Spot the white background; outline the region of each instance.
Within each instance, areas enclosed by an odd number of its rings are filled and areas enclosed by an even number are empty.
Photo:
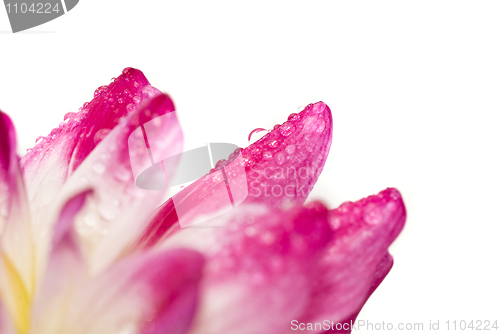
[[[334,208],[346,200],[356,200],[391,186],[402,192],[408,211],[407,226],[391,248],[396,262],[390,274],[365,306],[358,319],[388,323],[441,321],[441,332],[448,320],[500,320],[499,226],[500,192],[499,127],[500,89],[500,3],[496,1],[321,1],[297,3],[286,2],[199,2],[82,0],[71,12],[56,20],[22,33],[12,35],[5,10],[0,7],[0,108],[12,116],[17,128],[21,154],[34,144],[36,137],[47,134],[62,121],[65,113],[76,110],[92,98],[96,87],[106,84],[127,65],[141,69],[153,85],[170,94],[175,101],[186,139],[186,148],[193,148],[207,142],[224,141],[246,146],[248,133],[256,127],[271,128],[300,107],[321,100],[332,108],[334,123],[334,137],[329,159],[314,193]]]

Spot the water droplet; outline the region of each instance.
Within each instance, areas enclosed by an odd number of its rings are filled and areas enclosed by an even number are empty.
[[[122,92],[126,95],[130,94],[130,90],[128,89],[126,89]]]
[[[123,166],[119,166],[116,170],[114,175],[116,179],[117,179],[120,181],[125,182],[129,180],[130,178],[130,174],[129,170],[125,167]]]
[[[273,127],[273,130],[277,129],[281,126],[278,124],[277,124]]]
[[[268,145],[269,147],[274,148],[278,147],[279,143],[277,140],[273,140],[275,141],[271,141]]]
[[[244,160],[244,165],[247,167],[249,167],[254,164],[254,160],[250,157],[245,157]]]
[[[45,137],[43,136],[39,136],[38,138],[37,136],[35,143],[37,144],[41,141],[45,139]]]
[[[256,232],[257,232],[255,227],[251,226],[249,226],[245,228],[245,234],[249,237],[251,237],[255,236]]]
[[[98,224],[97,219],[91,215],[86,215],[84,218],[84,222],[86,226],[93,228],[97,226]]]
[[[129,322],[127,323],[126,323],[120,327],[117,333],[120,334],[133,334],[137,332],[137,325],[133,322]]]
[[[119,212],[119,210],[118,205],[114,205],[115,200],[113,203],[109,203],[103,202],[98,208],[99,214],[106,220],[111,221],[115,219]]]
[[[111,130],[109,129],[99,129],[94,136],[94,144],[96,144],[96,145],[101,141],[108,135]]]
[[[7,217],[8,215],[8,209],[6,205],[2,206],[2,207],[0,211],[0,215],[4,217]]]
[[[325,104],[321,102],[317,102],[319,103],[314,104],[311,109],[311,114],[318,114],[324,111],[325,109]]]
[[[293,113],[289,115],[288,120],[289,121],[295,121],[299,119],[300,117],[297,113]]]
[[[116,101],[120,104],[122,104],[123,103],[123,99],[121,98],[120,98]]]
[[[265,151],[263,155],[263,159],[266,160],[270,160],[273,156],[272,152],[268,151]]]
[[[263,128],[257,128],[250,132],[250,133],[248,137],[249,144],[251,141],[251,137],[252,139],[253,134],[258,133],[264,131],[269,131]]]
[[[227,164],[227,160],[225,159],[221,159],[223,160],[219,160],[216,164],[215,167],[216,169],[222,167],[223,167]]]
[[[122,74],[126,74],[130,73],[133,69],[134,68],[128,67],[126,68],[122,71]]]
[[[288,154],[293,154],[295,152],[296,146],[292,144],[290,145],[288,145],[285,150]]]
[[[275,239],[274,235],[271,232],[267,231],[261,237],[261,238],[264,243],[269,245],[273,243]]]
[[[153,117],[152,123],[154,126],[158,128],[159,127],[162,125],[162,118],[160,117],[155,117],[154,119]]]
[[[275,160],[276,164],[281,165],[284,163],[285,159],[285,155],[281,152],[279,153],[275,156]]]
[[[101,95],[107,91],[108,89],[108,87],[106,86],[102,86],[98,88],[97,88],[94,93],[94,97],[97,97]],[[86,107],[85,104],[84,107]]]
[[[91,169],[94,173],[98,174],[102,174],[104,173],[106,168],[105,165],[99,162],[93,165]]]
[[[69,112],[65,114],[64,117],[64,121],[69,120],[67,119],[72,119],[76,113],[72,112]]]
[[[134,104],[131,103],[127,105],[126,109],[127,113],[130,113],[135,108]]]
[[[137,88],[139,87],[139,83],[138,82],[134,82],[134,87]]]
[[[320,119],[317,124],[316,132],[318,133],[322,133],[324,131],[325,127],[325,121],[322,119]]]
[[[146,97],[152,97],[154,96],[156,92],[155,88],[149,85],[147,85],[142,89],[142,93],[146,95]]]
[[[291,135],[295,129],[295,127],[293,124],[293,123],[286,121],[279,129],[280,133],[284,136],[286,137]]]

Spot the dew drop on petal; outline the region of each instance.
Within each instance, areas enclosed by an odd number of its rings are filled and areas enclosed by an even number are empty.
[[[324,131],[325,127],[325,121],[322,119],[320,119],[317,124],[316,132],[318,133],[322,133]]]
[[[65,114],[64,117],[64,121],[69,120],[67,119],[72,119],[76,113],[72,112],[69,112]]]
[[[8,210],[7,206],[4,205],[0,210],[0,216],[5,217],[9,216],[8,215]]]
[[[127,105],[126,109],[127,113],[130,113],[135,108],[134,104],[131,103]]]
[[[295,127],[293,124],[293,123],[286,121],[279,129],[280,133],[284,136],[286,137],[290,136],[295,129]]]
[[[251,226],[249,226],[245,228],[245,235],[249,236],[247,237],[251,237],[255,236],[256,232],[257,232],[255,227]]]
[[[279,143],[277,140],[273,140],[275,141],[271,141],[268,145],[269,147],[274,148],[278,147]]]
[[[317,103],[312,106],[311,111],[312,114],[318,114],[324,111],[325,107],[325,104],[323,103]]]
[[[130,174],[129,170],[125,167],[123,166],[119,166],[116,170],[114,174],[114,177],[118,180],[123,182],[127,182],[130,178]]]
[[[99,129],[94,136],[94,143],[97,144],[105,138],[111,130],[109,129]]]
[[[269,131],[263,128],[257,128],[250,132],[250,133],[248,137],[248,141],[250,144],[252,136],[256,133],[258,133],[264,131]]]
[[[35,143],[37,144],[41,141],[45,139],[45,137],[43,136],[39,136],[38,138],[37,136]]]
[[[99,162],[96,162],[91,168],[92,171],[97,174],[102,174],[104,173],[106,168],[105,165]]]
[[[263,159],[266,160],[270,160],[273,156],[272,152],[268,151],[265,151],[263,154]]]
[[[154,126],[158,128],[159,127],[162,125],[162,118],[160,117],[155,117],[154,119],[153,117],[152,123]]]
[[[288,145],[285,150],[288,154],[293,154],[295,152],[296,146],[293,144],[289,145]]]
[[[289,121],[295,121],[299,119],[300,117],[297,113],[293,113],[289,115],[288,120]]]
[[[275,160],[276,164],[281,165],[284,163],[285,159],[285,157],[283,153],[281,152],[279,153],[275,156]]]

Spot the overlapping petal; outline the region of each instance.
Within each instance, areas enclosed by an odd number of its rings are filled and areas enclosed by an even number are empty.
[[[331,145],[332,135],[332,120],[330,108],[322,102],[309,105],[298,114],[291,114],[286,122],[275,128],[259,140],[245,149],[237,151],[229,156],[227,161],[219,162],[214,171],[195,182],[164,203],[132,249],[136,250],[152,247],[162,239],[172,229],[178,229],[178,211],[187,212],[186,218],[193,221],[221,209],[226,203],[227,191],[222,179],[235,180],[242,178],[236,165],[241,164],[245,167],[244,181],[231,183],[231,193],[247,193],[239,188],[246,187],[248,194],[242,203],[262,202],[269,206],[278,207],[291,203],[303,203],[311,191],[323,168]],[[225,174],[216,171],[223,167],[225,168]]]
[[[94,278],[89,271],[85,259],[80,251],[79,242],[73,227],[74,217],[83,206],[87,193],[82,193],[70,200],[63,208],[54,233],[52,249],[47,272],[39,294],[34,306],[33,321],[30,333],[37,334],[70,333],[82,333],[102,334],[112,332],[138,334],[165,333],[180,334],[185,333],[190,324],[197,306],[197,290],[203,264],[203,256],[193,251],[179,249],[168,251],[143,254],[120,261]]]
[[[151,86],[141,71],[127,67],[120,76],[107,86],[100,87],[95,91],[93,100],[84,104],[77,113],[68,113],[65,117],[66,122],[63,122],[48,135],[42,139],[22,158],[21,163],[27,187],[28,197],[34,217],[35,224],[42,224],[46,212],[38,212],[53,200],[69,177],[95,148],[118,124],[125,117],[143,101],[160,93],[158,90]]]
[[[182,151],[183,139],[172,101],[167,95],[161,94],[143,103],[104,138],[102,144],[96,147],[64,185],[58,196],[53,202],[49,216],[55,217],[64,203],[77,194],[88,189],[94,190],[87,197],[85,205],[75,219],[75,225],[83,244],[85,255],[94,271],[100,270],[117,258],[123,247],[143,229],[152,212],[164,195],[164,191],[151,191],[138,188],[135,184],[131,163],[145,166],[151,163],[148,148],[140,130],[142,125],[154,119],[154,124],[148,129],[151,138],[159,138],[163,140],[149,140],[149,149],[167,155],[176,155]],[[38,237],[37,242],[39,254],[46,254],[50,239]],[[43,272],[44,259],[40,259],[38,270]],[[166,179],[172,177],[173,171],[166,171]],[[48,235],[45,230],[38,235]],[[47,226],[52,230],[53,223]]]
[[[405,207],[399,192],[393,188],[389,188],[376,195],[370,196],[353,203],[348,201],[329,213],[329,220],[334,232],[334,237],[328,246],[326,253],[319,264],[319,269],[312,284],[314,288],[312,296],[306,312],[298,321],[305,323],[313,323],[328,320],[335,322],[345,321],[358,313],[370,295],[381,282],[392,267],[393,259],[387,252],[389,245],[393,242],[404,226],[406,215]],[[322,331],[311,331],[311,333],[317,333]]]
[[[30,296],[33,292],[35,279],[33,270],[34,266],[32,234],[31,235],[30,217],[21,171],[19,167],[19,159],[16,153],[16,136],[13,124],[7,115],[0,111],[0,236],[0,295],[4,302],[6,310],[14,319],[18,328],[27,316],[27,310]]]
[[[166,239],[162,246],[167,248],[181,246],[198,250],[205,254],[207,261],[201,285],[201,305],[190,334],[235,333],[245,334],[264,333],[283,333],[290,325],[290,319],[303,313],[308,302],[312,287],[310,283],[318,261],[331,236],[332,232],[328,223],[326,208],[318,202],[306,208],[299,206],[287,211],[272,208],[262,203],[242,204],[230,213],[219,217],[222,228],[201,228],[196,226],[184,229]]]
[[[387,249],[403,228],[406,212],[399,192],[391,188],[354,203],[349,202],[330,212],[319,201],[303,206],[325,163],[332,139],[331,110],[322,102],[309,105],[246,149],[238,149],[208,174],[180,192],[151,214],[164,195],[163,191],[144,190],[136,186],[137,177],[146,178],[145,169],[160,171],[149,182],[168,182],[174,173],[175,163],[167,167],[156,162],[181,152],[183,139],[171,99],[152,87],[140,71],[128,68],[112,83],[97,90],[93,100],[76,113],[67,114],[63,123],[35,146],[20,162],[15,152],[15,133],[11,120],[0,111],[0,334],[98,333],[142,334],[289,333],[292,319],[305,323],[354,321],[362,306],[388,273],[394,262]],[[222,215],[225,199],[229,195],[234,209]],[[209,224],[181,228],[209,218]],[[184,224],[179,224],[179,212],[186,213]],[[348,330],[332,330],[323,333],[348,333]],[[27,183],[26,196],[22,172]]]

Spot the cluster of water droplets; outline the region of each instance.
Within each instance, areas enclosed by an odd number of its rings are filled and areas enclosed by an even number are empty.
[[[290,114],[286,122],[280,125],[275,125],[272,130],[267,130],[260,128],[253,130],[249,135],[249,141],[251,141],[252,136],[263,131],[268,131],[268,133],[249,147],[243,150],[244,156],[245,166],[250,167],[257,161],[262,160],[272,162],[279,166],[283,165],[287,160],[296,161],[304,160],[308,152],[313,152],[315,147],[315,139],[318,138],[325,129],[326,125],[323,113],[325,106],[322,102],[309,105],[299,112]]]
[[[82,120],[86,117],[90,109],[97,106],[100,108],[99,112],[106,113],[121,113],[115,116],[115,122],[119,123],[143,101],[160,93],[157,89],[149,85],[147,85],[140,89],[141,84],[135,80],[130,87],[130,81],[134,79],[131,74],[133,70],[132,68],[125,68],[122,73],[122,79],[129,84],[130,88],[127,88],[122,91],[114,88],[120,83],[116,83],[117,78],[112,78],[110,84],[99,87],[94,92],[94,98],[91,102],[87,102],[76,112],[69,112],[64,115],[63,121],[46,136],[40,136],[36,138],[35,147],[28,149],[28,155],[34,152],[38,154],[44,151],[51,151],[52,143],[58,138],[60,134],[70,132],[76,127],[82,127],[73,132],[79,132],[79,138],[69,136],[66,140],[88,138],[93,135],[94,144],[98,144],[112,129],[103,128],[96,131],[93,127],[89,128],[81,125]],[[122,105],[128,103],[124,109]]]

